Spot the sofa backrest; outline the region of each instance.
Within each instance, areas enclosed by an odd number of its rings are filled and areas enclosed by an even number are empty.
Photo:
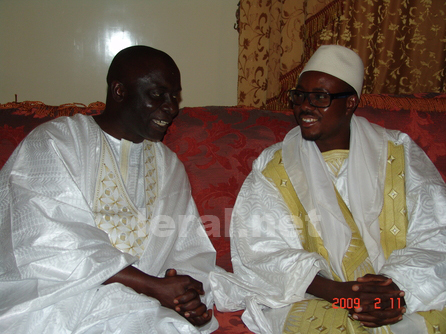
[[[218,264],[230,271],[229,228],[230,215],[241,185],[250,171],[253,160],[267,147],[282,140],[288,131],[297,125],[291,110],[281,111],[256,110],[251,108],[211,106],[205,107],[183,108],[166,135],[164,143],[173,150],[184,164],[190,179],[193,195],[203,222],[212,241],[218,252]],[[446,94],[424,94],[405,96],[375,95],[364,94],[356,114],[387,128],[400,130],[409,134],[424,150],[446,180]],[[88,106],[78,105],[47,106],[37,102],[24,102],[0,105],[0,168],[4,164],[13,150],[26,135],[36,126],[55,117],[74,114],[79,112],[92,115],[100,113],[105,105],[99,102]]]

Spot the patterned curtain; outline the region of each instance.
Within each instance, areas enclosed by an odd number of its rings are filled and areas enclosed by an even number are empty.
[[[410,94],[424,92],[445,92],[446,42],[445,34],[446,24],[446,5],[445,1],[421,0],[291,0],[241,0],[239,11],[239,59],[238,104],[243,105],[276,110],[289,108],[285,92],[295,85],[298,75],[309,58],[320,44],[338,44],[346,46],[358,52],[365,64],[366,69],[363,93]]]

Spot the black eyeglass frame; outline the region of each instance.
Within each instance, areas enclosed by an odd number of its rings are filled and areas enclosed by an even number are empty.
[[[300,105],[304,103],[306,98],[307,99],[308,99],[310,105],[317,108],[328,108],[331,104],[333,99],[337,99],[349,97],[350,96],[356,94],[356,92],[342,92],[338,93],[316,92],[306,92],[296,89],[292,89],[288,91],[288,95],[290,100],[293,104],[294,105]],[[328,105],[324,106],[317,106],[313,104],[311,99],[309,97],[310,94],[327,94],[330,98]],[[298,104],[294,102],[292,96],[296,93],[294,92],[299,92],[304,94],[304,98],[300,104]]]

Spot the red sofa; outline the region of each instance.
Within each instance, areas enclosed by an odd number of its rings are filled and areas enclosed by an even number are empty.
[[[165,138],[164,143],[175,151],[187,170],[192,187],[192,191],[204,224],[217,252],[217,264],[231,272],[229,238],[228,234],[231,211],[240,187],[251,169],[252,162],[263,149],[283,139],[286,133],[296,125],[292,111],[271,111],[240,107],[214,107],[205,107],[183,108]],[[446,94],[427,93],[403,96],[364,94],[356,114],[364,117],[387,128],[397,129],[407,133],[420,145],[435,164],[446,181]],[[69,104],[58,106],[49,106],[40,102],[0,103],[0,168],[4,164],[9,156],[22,139],[37,125],[56,117],[78,113],[91,114],[99,114],[105,105],[99,101],[88,106],[77,104]],[[215,312],[221,327],[216,333],[228,332],[233,333],[251,333],[239,319],[242,312],[228,313]]]

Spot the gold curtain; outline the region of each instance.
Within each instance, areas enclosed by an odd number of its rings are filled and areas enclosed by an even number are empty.
[[[241,0],[240,11],[238,104],[243,105],[271,109],[280,109],[289,108],[285,92],[295,85],[298,75],[309,58],[320,44],[340,44],[353,49],[362,57],[366,68],[363,93],[407,94],[425,92],[445,92],[446,40],[445,36],[446,22],[446,5],[445,1],[419,0],[276,0]]]

